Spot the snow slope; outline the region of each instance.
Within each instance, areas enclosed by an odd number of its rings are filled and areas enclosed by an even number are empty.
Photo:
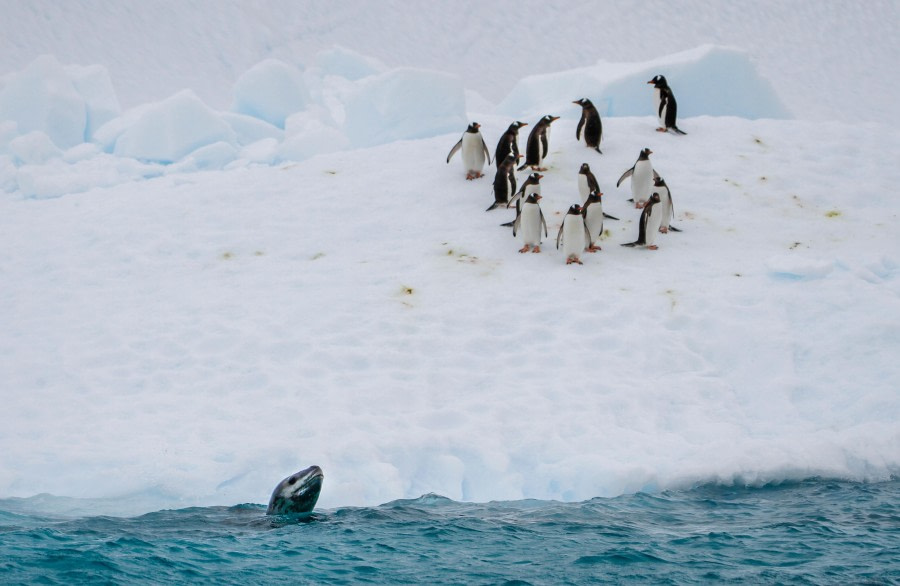
[[[606,117],[602,157],[574,139],[578,108],[561,100],[558,86],[536,75],[525,80],[533,89],[521,113],[495,111],[447,68],[419,69],[389,64],[342,49],[321,51],[307,69],[280,59],[249,63],[214,102],[205,93],[218,84],[152,95],[141,105],[118,108],[116,61],[143,45],[124,41],[137,5],[97,5],[122,49],[93,67],[24,58],[0,82],[0,389],[0,497],[62,496],[98,499],[87,508],[122,513],[172,506],[264,501],[277,479],[312,462],[323,466],[328,479],[319,506],[372,504],[434,492],[460,500],[539,498],[574,500],[712,481],[755,483],[818,475],[867,480],[900,472],[900,365],[900,238],[896,232],[899,134],[885,123],[867,122],[862,101],[848,123],[694,114],[678,123],[689,135],[658,134],[641,64],[597,64],[598,94],[612,78],[645,94],[647,114]],[[489,178],[467,183],[459,160],[443,161],[470,118],[479,121],[491,149],[513,117],[535,123],[537,112],[556,114],[541,202],[551,233],[540,255],[518,253],[519,244],[501,224],[512,211],[483,212],[492,200]],[[645,146],[672,190],[680,233],[664,235],[656,252],[618,246],[635,238],[637,214],[615,183]],[[552,244],[563,212],[579,199],[575,174],[583,161],[592,164],[612,215],[602,252],[586,256],[584,266],[567,266]],[[739,50],[713,48],[664,57],[658,63],[681,63],[700,80],[712,78],[717,55],[736,55],[753,104],[773,99],[772,88]],[[272,31],[253,35],[226,3],[215,15],[220,36],[248,34],[248,46],[264,46]],[[58,23],[77,4],[35,4],[17,9]],[[177,4],[170,16],[204,16],[203,4]],[[337,11],[317,23],[354,28]],[[420,109],[422,91],[438,100],[436,110]],[[85,49],[87,36],[76,36],[66,56]],[[226,54],[235,48],[215,36],[207,40]],[[35,499],[38,508],[83,506]],[[169,56],[190,54],[181,44],[169,43]],[[832,84],[844,98],[861,89]],[[370,36],[398,42],[373,25]],[[530,4],[521,13],[523,21],[540,13]],[[563,67],[550,78],[573,79]],[[172,35],[188,25],[175,17]]]

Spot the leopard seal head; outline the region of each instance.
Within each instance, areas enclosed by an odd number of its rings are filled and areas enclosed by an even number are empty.
[[[324,475],[322,469],[314,465],[297,472],[282,480],[275,488],[270,499],[266,513],[268,515],[278,515],[308,513],[312,511],[318,499],[322,486]]]

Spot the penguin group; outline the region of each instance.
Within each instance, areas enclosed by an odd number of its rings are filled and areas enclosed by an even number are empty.
[[[493,200],[486,211],[515,207],[515,219],[500,225],[512,228],[512,235],[521,241],[520,253],[540,253],[543,239],[549,236],[546,219],[541,208],[541,180],[547,171],[551,125],[561,117],[548,114],[539,119],[532,127],[528,135],[523,155],[518,149],[518,130],[530,124],[520,121],[513,121],[502,135],[494,151],[493,163],[496,167],[492,187]],[[657,235],[680,231],[671,224],[674,214],[672,195],[665,181],[654,168],[650,161],[651,149],[643,148],[633,166],[623,172],[616,185],[617,189],[629,179],[634,208],[640,211],[637,239],[620,245],[658,250]],[[603,211],[603,191],[589,164],[585,162],[579,168],[577,178],[580,202],[572,204],[563,216],[556,238],[556,248],[562,251],[566,264],[583,264],[583,252],[594,253],[601,250],[600,242],[604,234],[604,220],[619,220]],[[484,177],[485,164],[491,165],[491,155],[477,122],[472,122],[448,154],[447,163],[460,151],[467,181]],[[686,135],[676,124],[677,106],[673,93],[664,76],[658,74],[646,83],[653,85],[654,110],[659,122],[658,131]],[[602,154],[603,127],[599,111],[589,99],[583,98],[571,102],[581,108],[581,115],[576,127],[576,140],[597,153]],[[530,168],[531,172],[518,189],[516,173]]]

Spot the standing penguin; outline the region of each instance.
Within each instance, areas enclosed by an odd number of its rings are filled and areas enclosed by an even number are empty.
[[[579,192],[584,200],[582,205],[585,206],[587,199],[593,191],[600,191],[599,184],[587,163],[583,163],[580,168],[577,181],[578,183]],[[616,220],[620,219],[605,213],[603,215],[606,219]]]
[[[658,132],[666,132],[670,129],[678,134],[685,135],[686,133],[682,131],[676,126],[677,106],[672,89],[668,86],[665,76],[658,75],[646,83],[654,85],[654,99],[655,109],[658,116],[660,125],[657,129]]]
[[[516,156],[511,152],[506,155],[503,161],[498,167],[493,183],[493,187],[494,203],[485,211],[490,211],[499,207],[505,206],[516,191],[515,164],[522,155]]]
[[[480,125],[476,122],[472,122],[459,140],[450,151],[447,157],[447,164],[457,151],[462,150],[462,159],[466,172],[466,179],[470,180],[483,177],[482,169],[484,168],[485,160],[490,164],[490,154],[486,145],[480,132]]]
[[[496,148],[494,161],[498,167],[503,161],[508,153],[511,152],[516,156],[520,154],[518,146],[518,132],[520,128],[528,124],[524,122],[516,121],[511,124],[501,137]]]
[[[589,195],[594,191],[599,191],[599,183],[589,167],[588,163],[583,163],[579,169],[577,181],[580,195],[581,195],[583,200],[586,200]]]
[[[587,234],[587,251],[592,253],[602,249],[597,243],[603,232],[604,213],[602,207],[602,192],[595,190],[590,193],[582,209],[585,227]]]
[[[652,166],[649,160],[649,156],[653,152],[648,148],[642,149],[634,166],[623,173],[616,185],[618,187],[626,178],[631,177],[631,183],[632,199],[636,208],[643,208],[651,194],[652,183],[654,178],[659,176]]]
[[[589,238],[582,213],[582,207],[577,204],[573,204],[565,215],[557,237],[556,246],[558,250],[562,241],[563,245],[563,252],[566,257],[566,265],[573,263],[583,264],[580,258],[581,254],[586,248]]]
[[[599,145],[602,139],[602,123],[599,113],[590,100],[583,98],[572,103],[582,106],[582,114],[576,129],[576,139],[581,141],[581,132],[584,131],[584,138],[587,146],[595,149],[598,153],[602,154]]]
[[[560,118],[557,116],[546,115],[538,121],[530,133],[527,141],[525,162],[518,169],[523,170],[526,166],[530,166],[537,171],[544,171],[547,169],[541,167],[544,159],[549,151],[549,138],[550,124],[554,121]]]
[[[541,197],[537,192],[529,194],[515,220],[513,226],[513,236],[520,234],[522,238],[524,246],[518,251],[522,253],[528,252],[530,247],[532,253],[539,253],[541,244],[541,228],[543,227],[544,238],[548,236],[547,225],[538,203]]]
[[[660,197],[659,193],[654,192],[643,209],[640,219],[639,226],[639,235],[637,241],[621,244],[628,247],[643,246],[651,250],[657,250],[655,243],[656,236],[661,223],[661,214]]]
[[[520,199],[523,201],[527,200],[528,196],[534,193],[539,195],[541,191],[540,179],[544,176],[536,172],[529,175],[525,180],[519,189],[511,198],[507,204],[508,209],[514,201],[516,205],[516,218],[520,214],[521,208],[520,203]],[[501,224],[503,226],[512,226],[515,221]]]
[[[519,200],[520,198],[524,200],[533,193],[540,194],[541,190],[540,181],[544,176],[536,172],[530,174],[525,180],[517,192],[511,198],[507,206],[508,208],[514,201],[517,205],[517,213],[519,210]]]
[[[674,206],[670,191],[664,180],[660,177],[656,177],[654,181],[654,186],[653,191],[660,194],[661,223],[659,230],[662,233],[667,233],[670,229],[675,232],[681,232],[677,227],[669,225],[674,216]]]

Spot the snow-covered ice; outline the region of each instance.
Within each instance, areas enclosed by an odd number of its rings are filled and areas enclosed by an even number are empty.
[[[736,24],[728,8],[712,15],[705,3],[686,3],[682,11],[736,33],[720,45],[696,32],[689,48],[642,37],[656,51],[630,59],[597,51],[561,64],[530,44],[503,58],[518,78],[491,83],[471,65],[491,55],[439,55],[435,48],[454,46],[446,22],[463,22],[455,10],[387,25],[402,3],[387,3],[363,32],[347,39],[349,7],[294,9],[275,1],[254,12],[216,2],[218,29],[190,44],[181,31],[204,20],[213,3],[173,4],[168,41],[144,56],[147,71],[120,77],[125,57],[143,54],[140,26],[158,18],[139,6],[86,0],[7,5],[26,31],[39,11],[51,25],[65,19],[87,31],[98,25],[72,7],[101,8],[107,36],[57,34],[38,55],[30,55],[35,39],[19,40],[0,63],[0,166],[0,498],[49,494],[87,501],[34,499],[34,506],[125,513],[162,507],[263,502],[276,479],[314,462],[327,473],[320,506],[367,505],[434,492],[462,501],[533,498],[575,500],[713,481],[756,483],[820,475],[866,480],[900,473],[900,363],[900,238],[896,230],[899,136],[890,119],[871,119],[898,81],[855,65],[878,50],[897,57],[897,44],[886,29],[894,4],[868,3],[846,19],[851,29],[881,7],[883,31],[835,53],[821,50],[822,86],[805,98],[771,70],[795,67],[783,30],[831,24],[835,15],[802,1],[788,14],[767,30],[755,14]],[[469,120],[477,120],[490,148],[514,118],[534,124],[543,113],[562,116],[553,126],[541,201],[551,235],[540,254],[523,255],[507,227],[513,210],[483,211],[493,199],[489,178],[467,182],[458,160],[444,160]],[[659,251],[619,247],[636,238],[638,213],[614,182],[646,146],[673,194],[678,232],[658,236]],[[583,255],[584,266],[568,266],[552,242],[568,205],[581,202],[575,179],[585,161],[598,177],[610,220],[600,253]],[[670,76],[687,136],[657,133],[648,78],[657,72]],[[589,96],[604,114],[603,156],[574,140],[579,98]],[[559,4],[517,3],[516,22],[548,18],[565,51],[578,36]],[[215,46],[230,77],[212,65],[192,80],[180,68]],[[494,30],[492,21],[471,16],[465,36],[476,49]],[[237,66],[235,49],[238,38],[257,59]],[[402,43],[418,43],[420,53],[400,61]],[[425,36],[398,40],[414,20]],[[72,56],[96,55],[94,43],[108,49],[92,61],[70,62]],[[834,70],[858,72],[855,84],[836,78]],[[298,34],[319,24],[318,45]],[[630,10],[651,14],[659,3],[645,2]],[[841,116],[815,118],[838,104]],[[611,6],[627,27],[626,7]],[[825,87],[828,103],[810,103]],[[128,85],[121,110],[116,89]],[[164,56],[172,71],[155,67]]]

